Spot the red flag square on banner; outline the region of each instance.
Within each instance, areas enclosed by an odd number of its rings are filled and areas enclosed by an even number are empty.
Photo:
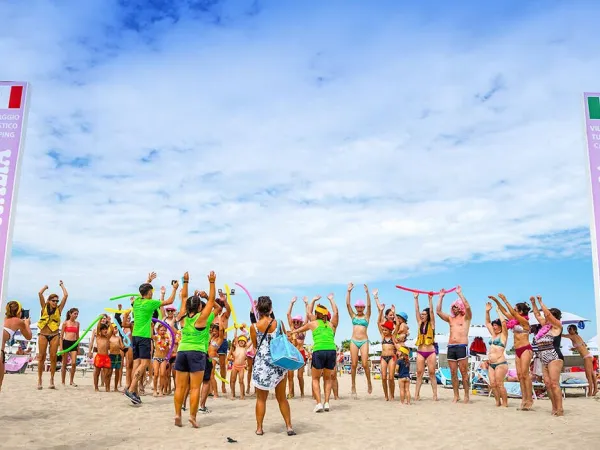
[[[0,86],[0,109],[20,109],[23,95],[23,86]]]

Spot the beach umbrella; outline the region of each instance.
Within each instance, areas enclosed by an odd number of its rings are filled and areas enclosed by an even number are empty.
[[[569,312],[562,311],[561,323],[564,325],[574,324],[578,325],[581,330],[585,327],[585,322],[590,322],[590,320],[586,318],[577,315]],[[538,324],[538,322],[532,312],[530,314],[529,322],[531,325]]]

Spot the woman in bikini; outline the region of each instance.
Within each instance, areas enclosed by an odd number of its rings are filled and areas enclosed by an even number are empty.
[[[508,401],[507,392],[504,386],[504,380],[508,370],[508,364],[506,360],[505,352],[508,336],[508,331],[506,327],[506,321],[497,307],[497,312],[500,318],[493,321],[490,320],[490,312],[493,306],[489,301],[486,305],[486,320],[485,325],[491,336],[489,341],[488,360],[488,372],[490,387],[494,395],[496,402],[496,406],[508,407]]]
[[[287,314],[288,323],[292,331],[303,326],[306,322],[301,315],[292,316],[293,307],[298,297],[292,297]],[[293,345],[299,350],[303,357],[305,364],[307,359],[305,350],[304,349],[304,345],[306,333],[299,333],[290,339]],[[305,366],[302,366],[297,372],[301,398],[304,398],[304,374]],[[290,370],[288,372],[288,383],[289,393],[288,398],[294,398],[295,395],[294,390],[294,371]],[[305,311],[308,306],[308,301],[307,297],[304,297]]]
[[[533,405],[533,387],[530,372],[530,366],[533,356],[533,350],[529,340],[530,327],[528,315],[531,309],[526,303],[516,303],[514,309],[503,294],[498,294],[498,296],[504,303],[506,308],[501,304],[497,298],[493,296],[488,297],[495,302],[502,313],[508,320],[506,325],[508,329],[513,329],[514,345],[516,356],[516,365],[517,375],[521,386],[522,398],[521,405],[519,410],[530,410]]]
[[[163,397],[167,390],[168,380],[167,370],[168,362],[166,358],[171,344],[171,337],[167,333],[166,327],[160,323],[157,328],[157,332],[153,335],[154,349],[154,355],[152,360],[154,376],[153,383],[154,390],[153,395],[155,397]]]
[[[537,300],[543,312],[543,316],[540,312],[536,303],[536,297],[531,297],[530,299],[533,309],[534,315],[542,327],[536,336],[539,355],[543,365],[544,382],[549,396],[552,403],[552,415],[557,416],[564,416],[562,394],[560,386],[560,376],[564,363],[564,358],[561,351],[561,341],[563,329],[561,321],[562,314],[560,310],[556,308],[548,309],[543,302],[541,296],[537,296]]]
[[[22,319],[22,308],[19,302],[15,301],[9,301],[6,306],[2,335],[0,351],[1,352],[0,361],[0,391],[1,393],[3,380],[5,372],[5,352],[4,350],[6,342],[12,340],[16,332],[20,331],[23,336],[26,340],[31,340],[32,335],[29,318]]]
[[[68,297],[68,293],[61,279],[58,285],[62,288],[63,296],[60,302],[57,294],[50,294],[46,302],[44,294],[48,288],[47,284],[39,292],[39,299],[41,310],[41,316],[38,322],[38,390],[42,390],[42,376],[45,368],[46,356],[48,351],[50,358],[50,389],[55,389],[54,378],[56,370],[57,354],[60,342],[59,334],[61,319],[61,315]]]
[[[246,377],[247,377],[246,392],[247,395],[250,395],[252,373],[255,355],[255,349],[250,338],[250,332],[246,329],[246,324],[242,324],[240,328],[241,333],[247,338],[246,359],[247,372]]]
[[[588,392],[588,396],[595,396],[598,390],[597,385],[597,380],[593,365],[593,356],[590,352],[584,340],[578,334],[577,325],[572,324],[567,327],[568,334],[561,336],[571,340],[573,345],[572,350],[576,350],[583,359],[586,377],[589,385]]]
[[[436,361],[435,338],[435,316],[433,308],[433,292],[428,295],[429,307],[424,309],[421,313],[419,302],[419,294],[414,294],[416,320],[418,325],[418,336],[415,344],[417,347],[417,378],[415,390],[415,401],[420,400],[420,391],[426,364],[427,365],[430,382],[432,388],[434,401],[438,401],[437,390],[437,384],[435,381]]]
[[[65,350],[71,347],[79,338],[80,323],[77,320],[79,312],[77,308],[71,308],[66,315],[66,321],[62,324],[62,328],[60,350]],[[77,386],[74,382],[75,371],[76,373],[77,357],[79,348],[76,346],[69,352],[63,354],[62,359],[61,375],[62,385],[65,386],[66,376],[66,372],[69,356],[71,360],[70,381],[70,386],[77,387]]]
[[[371,311],[371,304],[368,286],[364,285],[367,301],[366,305],[362,300],[358,300],[354,305],[356,312],[352,309],[351,302],[351,293],[354,287],[353,283],[349,283],[346,298],[346,304],[353,326],[350,348],[351,358],[351,371],[352,387],[351,394],[356,397],[356,376],[358,365],[359,354],[360,354],[362,366],[367,380],[368,389],[368,393],[372,394],[372,387],[369,366],[369,344],[367,330],[369,323]]]
[[[379,312],[378,319],[378,328],[382,338],[381,345],[382,345],[381,358],[381,377],[384,394],[386,401],[394,400],[395,386],[396,353],[397,351],[396,346],[398,343],[394,337],[396,328],[394,321],[395,315],[395,311],[393,308],[388,310],[390,314],[386,314],[384,320],[384,313],[385,305],[379,303],[378,294],[378,290],[373,290],[374,298]]]

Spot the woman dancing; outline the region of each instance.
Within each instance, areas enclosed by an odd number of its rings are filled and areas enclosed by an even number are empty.
[[[42,377],[45,367],[46,355],[49,351],[50,361],[50,389],[55,389],[54,378],[56,370],[57,356],[59,345],[59,333],[62,311],[66,303],[68,297],[68,293],[64,285],[62,279],[59,283],[63,293],[63,296],[60,302],[57,294],[50,294],[47,301],[43,294],[49,289],[47,285],[42,288],[39,293],[39,300],[41,308],[41,316],[38,322],[38,385],[37,390],[42,390]]]
[[[301,315],[292,316],[293,307],[298,297],[292,297],[287,314],[288,323],[292,331],[303,326],[306,322]],[[306,365],[306,352],[304,349],[305,333],[297,333],[292,340],[292,344],[299,350],[303,357]],[[297,370],[297,374],[300,390],[301,398],[304,398],[304,374],[305,366],[303,366]],[[288,398],[294,398],[294,371],[290,370],[289,369],[288,374],[289,393]],[[308,305],[307,297],[303,298],[305,304],[304,308],[306,312]]]
[[[560,385],[560,376],[564,363],[564,358],[561,351],[561,341],[563,328],[560,320],[562,316],[561,310],[554,308],[548,309],[544,304],[541,296],[537,296],[537,300],[542,308],[543,316],[540,312],[536,303],[536,297],[531,296],[530,300],[532,304],[534,315],[542,327],[536,336],[539,355],[543,365],[543,374],[544,382],[552,404],[552,415],[559,416],[564,415]]]
[[[205,306],[200,297],[195,295],[187,298],[188,292],[189,276],[187,271],[184,275],[183,288],[181,294],[182,302],[178,318],[178,322],[183,319],[182,336],[179,346],[175,364],[176,376],[176,386],[174,398],[175,416],[174,422],[175,426],[182,427],[181,411],[186,394],[189,389],[190,403],[190,414],[189,421],[193,428],[199,428],[196,420],[200,399],[200,390],[206,366],[209,336],[209,332],[204,333],[205,329],[209,330],[214,318],[213,308],[215,301],[215,285],[216,275],[212,270],[208,276],[210,286],[208,300]]]
[[[393,321],[389,320],[384,320],[384,313],[385,305],[379,303],[377,290],[374,290],[374,296],[379,313],[378,318],[378,328],[382,338],[381,345],[382,345],[381,358],[381,377],[384,394],[386,401],[394,400],[395,384],[396,356],[397,349],[396,348],[397,342],[394,337],[396,327]],[[389,316],[395,318],[395,312],[392,308]]]
[[[429,307],[424,309],[421,313],[419,302],[419,293],[414,294],[416,320],[418,325],[418,336],[415,344],[417,347],[417,378],[415,390],[415,401],[420,400],[420,391],[426,364],[427,365],[430,382],[432,388],[434,401],[438,401],[437,390],[437,384],[435,380],[436,362],[436,353],[434,344],[435,340],[435,316],[433,308],[433,292],[428,295]]]
[[[360,353],[361,361],[367,381],[368,389],[368,393],[372,394],[372,387],[369,366],[369,344],[367,330],[369,323],[371,311],[371,302],[368,287],[365,283],[364,287],[367,298],[367,305],[362,300],[358,300],[354,305],[356,312],[353,311],[351,304],[351,292],[354,287],[353,283],[349,283],[346,298],[346,305],[353,325],[353,329],[350,347],[351,359],[351,371],[352,387],[351,394],[356,397],[356,376],[358,365],[359,352]]]
[[[259,316],[257,320],[250,329],[251,339],[256,350],[254,369],[252,376],[252,381],[256,389],[256,402],[255,413],[257,425],[255,433],[260,436],[264,434],[263,424],[269,391],[274,388],[276,398],[287,429],[288,436],[296,435],[292,426],[290,406],[286,397],[286,387],[287,377],[286,370],[274,364],[270,349],[270,344],[275,335],[277,328],[277,323],[273,317],[272,302],[268,296],[260,296],[257,302],[256,309]],[[286,331],[282,325],[282,333]]]
[[[79,312],[77,308],[72,308],[66,312],[66,320],[62,325],[62,338],[60,348],[60,350],[65,350],[74,345],[79,338],[80,323],[77,320]],[[71,360],[70,379],[70,386],[77,387],[77,386],[74,382],[75,371],[76,373],[77,358],[79,347],[75,346],[70,352],[62,354],[61,380],[64,387],[66,379],[66,370],[68,362],[69,356]]]
[[[515,304],[514,309],[503,294],[497,294],[506,306],[506,310],[495,296],[489,296],[498,306],[503,315],[508,319],[507,328],[513,330],[517,374],[520,384],[522,395],[521,407],[518,409],[527,411],[531,409],[533,405],[533,387],[530,372],[530,366],[533,356],[533,350],[529,340],[530,327],[528,314],[531,310],[528,304],[522,302]]]
[[[486,305],[486,312],[485,325],[491,336],[489,341],[488,362],[488,374],[490,383],[490,387],[494,395],[496,402],[496,406],[508,407],[508,401],[507,392],[504,385],[504,380],[508,370],[508,364],[506,360],[505,352],[508,336],[508,331],[506,327],[506,319],[501,314],[500,310],[497,307],[497,312],[500,318],[493,321],[490,320],[490,313],[492,305],[489,301]]]
[[[0,351],[1,352],[0,363],[0,391],[1,393],[3,380],[5,372],[5,352],[4,350],[6,342],[12,340],[16,332],[20,331],[23,336],[26,340],[31,340],[32,336],[29,318],[22,319],[22,309],[20,303],[16,301],[9,301],[6,306],[2,335]]]
[[[326,307],[320,304],[314,307],[316,301],[322,297],[318,296],[314,298],[309,307],[309,318],[311,318],[313,309],[315,320],[310,321],[302,327],[296,329],[291,332],[292,336],[311,330],[313,341],[312,366],[311,373],[313,395],[317,403],[313,411],[318,413],[330,410],[329,402],[332,386],[332,373],[335,369],[337,361],[337,349],[334,338],[336,329],[338,325],[339,316],[337,307],[335,303],[333,294],[329,294],[328,299],[330,302],[333,314],[329,322],[329,312]],[[324,403],[321,402],[320,383],[321,376],[324,376]]]
[[[588,390],[588,396],[595,396],[598,390],[597,385],[597,380],[593,365],[593,356],[590,352],[584,340],[578,334],[577,326],[573,324],[567,327],[568,334],[561,336],[571,340],[573,344],[573,350],[577,350],[583,359],[586,377],[589,385]]]

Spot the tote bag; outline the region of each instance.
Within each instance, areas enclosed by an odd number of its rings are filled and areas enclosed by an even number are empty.
[[[275,336],[270,343],[270,352],[274,365],[287,370],[296,370],[301,368],[304,364],[304,358],[300,352],[288,339],[286,335],[281,332],[281,322],[278,322],[278,325]]]

